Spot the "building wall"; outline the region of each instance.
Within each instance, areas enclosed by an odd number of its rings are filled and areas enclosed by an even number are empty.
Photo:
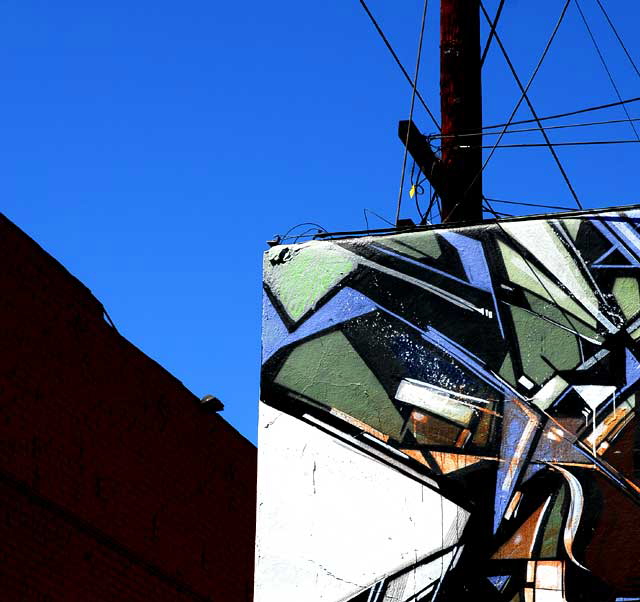
[[[263,353],[259,445],[256,601],[405,602],[480,600],[508,602],[640,599],[640,440],[636,407],[640,384],[640,209],[635,208],[504,221],[460,228],[439,227],[383,236],[313,241],[270,248],[264,259]]]
[[[0,253],[4,261],[0,276],[0,400],[0,589],[2,600],[252,600],[256,449],[218,415],[202,412],[198,400],[174,377],[121,336],[106,320],[102,306],[92,293],[6,218],[0,217]]]

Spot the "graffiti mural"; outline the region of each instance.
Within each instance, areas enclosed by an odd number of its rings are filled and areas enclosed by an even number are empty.
[[[640,392],[640,208],[509,220],[461,228],[440,227],[385,236],[324,240],[271,248],[264,257],[263,336],[259,452],[256,602],[410,602],[475,600],[517,602],[640,600],[640,431],[635,398]]]

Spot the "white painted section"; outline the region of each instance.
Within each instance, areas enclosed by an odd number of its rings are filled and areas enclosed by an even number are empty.
[[[476,406],[457,399],[449,394],[444,390],[413,379],[404,379],[400,383],[395,396],[397,400],[425,410],[436,415],[446,418],[463,426],[468,426],[475,413]]]
[[[585,279],[571,254],[564,246],[548,222],[534,220],[525,222],[508,222],[503,225],[504,230],[511,236],[536,256],[539,261],[546,266],[579,301],[585,308],[613,333],[616,329],[606,316],[600,311],[599,302],[589,282]]]
[[[574,389],[592,410],[596,410],[601,403],[616,392],[616,386],[586,385],[578,385],[573,387]]]
[[[556,375],[549,380],[535,395],[531,401],[540,409],[545,410],[552,404],[567,387],[568,383],[563,378],[558,375]]]
[[[519,383],[523,386],[528,389],[532,389],[534,387],[535,383],[529,379],[529,378],[524,375],[522,375],[518,380]]]
[[[313,426],[260,403],[257,531],[256,546],[255,602],[338,602],[349,598],[383,578],[415,563],[437,551],[457,543],[468,518],[468,513],[443,497],[437,492]]]
[[[382,602],[404,602],[408,600],[413,600],[419,594],[423,593],[428,586],[435,583],[441,579],[448,569],[454,554],[456,550],[453,550],[427,564],[422,565],[395,580],[389,582],[387,591]]]

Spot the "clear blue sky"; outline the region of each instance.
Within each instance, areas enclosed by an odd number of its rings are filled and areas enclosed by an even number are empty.
[[[0,22],[2,90],[0,118],[1,199],[3,212],[83,281],[105,305],[117,326],[126,337],[183,381],[196,395],[215,394],[227,404],[223,417],[255,442],[259,378],[261,259],[266,240],[300,222],[315,221],[330,230],[363,228],[365,207],[393,219],[403,150],[396,136],[397,121],[408,117],[410,91],[356,0],[245,2],[114,0],[103,2],[3,0]],[[530,94],[540,115],[617,100],[573,5]],[[597,207],[640,200],[635,181],[640,151],[635,145],[558,150],[585,207]],[[486,196],[571,205],[569,195],[546,149],[497,151],[484,178]],[[527,79],[565,2],[508,0],[499,30],[523,80]],[[422,0],[369,2],[410,72],[414,59]],[[504,121],[519,96],[495,44],[484,72],[485,122]],[[640,83],[591,0],[581,0],[624,97],[640,96]],[[431,0],[420,89],[432,107],[438,109],[437,1]],[[604,1],[633,56],[640,61],[640,4],[631,0]],[[633,138],[627,125],[553,132],[552,140]],[[624,118],[619,108],[573,120]],[[425,132],[432,128],[419,109],[415,119]],[[410,201],[402,215],[416,218]],[[630,113],[640,116],[640,106],[630,105]],[[498,0],[486,0],[493,13]],[[530,117],[524,107],[518,117]],[[372,217],[371,226],[384,226]]]

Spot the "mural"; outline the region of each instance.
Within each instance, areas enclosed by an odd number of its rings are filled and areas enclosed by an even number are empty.
[[[473,600],[515,602],[640,600],[640,433],[635,400],[640,391],[640,208],[514,220],[456,229],[441,227],[386,236],[317,241],[271,248],[264,257],[263,341],[259,452],[256,602],[412,602]]]

